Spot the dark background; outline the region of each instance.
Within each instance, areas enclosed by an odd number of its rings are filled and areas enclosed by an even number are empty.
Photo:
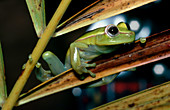
[[[5,65],[7,88],[9,94],[13,86],[21,73],[21,68],[23,64],[27,61],[29,55],[32,51],[38,39],[36,36],[29,13],[26,4],[24,0],[0,0],[0,40],[2,45]],[[20,109],[28,110],[32,109],[33,110],[41,109],[42,110],[47,110],[45,109],[52,110],[57,109],[62,110],[71,109],[78,110],[83,109],[81,110],[92,108],[99,105],[106,103],[108,101],[103,98],[107,98],[106,93],[108,94],[109,91],[106,91],[106,86],[102,87],[93,89],[94,94],[98,94],[98,96],[102,96],[97,100],[103,100],[98,103],[92,100],[94,96],[90,97],[88,94],[88,90],[84,89],[82,90],[82,94],[80,97],[76,97],[72,94],[72,90],[67,90],[41,99],[24,105],[19,107],[15,108],[15,110],[22,110]],[[170,71],[169,58],[156,62],[140,67],[134,72],[130,72],[129,75],[122,77],[118,77],[115,81],[115,86],[120,84],[132,84],[131,87],[136,86],[133,84],[137,84],[142,81],[144,82],[141,84],[147,84],[146,88],[162,83],[169,80],[168,74]],[[169,4],[168,0],[159,0],[159,2],[155,2],[125,13],[128,18],[135,18],[140,19],[142,25],[146,20],[151,21],[152,25],[152,29],[151,34],[160,32],[169,28],[169,23],[170,18],[169,13]],[[70,41],[71,42],[81,34],[85,32],[88,27],[84,27],[84,28],[77,30],[73,32],[51,40],[46,49],[46,50],[50,50],[54,52],[63,62],[64,60],[66,51],[69,46]],[[63,21],[70,17],[81,9],[82,9],[94,1],[95,0],[85,0],[77,1],[73,0],[65,14],[62,20]],[[46,1],[46,8],[47,24],[52,16],[60,1],[53,1],[49,0],[51,1]],[[32,73],[23,91],[23,93],[40,83],[36,78]],[[153,73],[153,68],[155,64],[161,64],[165,65],[166,69],[164,75],[160,75],[158,76]],[[113,100],[124,96],[140,90],[130,91],[125,90],[124,92],[120,93],[115,93]]]

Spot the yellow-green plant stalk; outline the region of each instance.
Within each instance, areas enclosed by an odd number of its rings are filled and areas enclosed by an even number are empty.
[[[53,16],[41,37],[38,41],[37,44],[34,49],[31,55],[32,59],[31,63],[29,60],[27,61],[25,69],[15,84],[10,94],[2,108],[2,110],[11,110],[16,103],[23,88],[33,69],[40,57],[46,46],[54,32],[59,22],[67,8],[71,1],[72,0],[62,0],[59,6]]]
[[[5,101],[7,97],[7,93],[6,86],[5,77],[4,73],[5,74],[4,68],[3,55],[1,46],[1,42],[0,45],[0,107],[2,107],[2,106]]]

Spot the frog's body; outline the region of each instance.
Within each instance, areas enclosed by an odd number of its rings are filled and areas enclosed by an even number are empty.
[[[113,25],[112,24],[105,27],[99,28],[89,32],[83,35],[78,39],[72,43],[71,43],[70,47],[67,52],[65,62],[65,68],[64,66],[56,56],[50,52],[49,51],[43,54],[43,56],[44,60],[48,63],[51,70],[55,75],[60,73],[65,70],[62,68],[68,69],[72,67],[79,75],[84,75],[82,74],[87,73],[90,74],[93,78],[96,75],[89,70],[87,70],[87,67],[95,67],[96,65],[95,63],[91,64],[88,64],[87,62],[92,60],[97,57],[103,54],[111,53],[119,48],[120,44],[129,43],[133,42],[135,39],[135,33],[132,31],[128,30],[128,29],[125,23],[119,23],[117,26]],[[110,79],[110,77],[106,77],[105,79],[102,79],[102,83],[104,80],[105,82],[104,83],[108,82],[110,82],[114,78],[112,75]],[[107,79],[107,80],[109,79],[109,81],[105,81]],[[61,71],[59,70],[56,69],[61,69]],[[57,61],[57,65],[56,63]],[[101,85],[100,83],[101,86],[103,83]]]
[[[113,51],[118,49],[119,45],[111,46],[102,46],[87,44],[79,43],[79,45],[82,46],[82,45],[85,47],[78,47],[80,48],[78,48],[73,45],[77,45],[78,43],[73,43],[68,50],[67,54],[66,55],[65,65],[67,68],[71,68],[72,67],[78,69],[74,71],[78,72],[77,73],[81,75],[81,74],[90,72],[90,75],[93,77],[95,77],[95,74],[92,73],[85,68],[86,67],[95,67],[95,66],[94,62],[93,64],[89,64],[85,63],[88,62],[99,56],[103,54],[111,53]],[[75,56],[77,57],[72,57],[71,59],[70,55],[71,57],[71,51],[78,51],[73,53],[78,55]],[[81,70],[84,69],[84,71]],[[80,68],[80,72],[79,70]],[[82,66],[84,67],[81,67]]]

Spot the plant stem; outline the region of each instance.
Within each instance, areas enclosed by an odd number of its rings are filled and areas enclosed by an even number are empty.
[[[53,16],[44,32],[41,37],[38,41],[37,44],[34,49],[31,55],[33,60],[34,61],[30,62],[29,59],[26,64],[26,68],[25,69],[17,81],[12,90],[8,98],[7,99],[7,100],[2,108],[2,110],[11,110],[15,104],[18,99],[21,92],[25,84],[31,73],[33,69],[40,57],[46,46],[54,32],[59,22],[67,8],[71,1],[72,0],[62,0],[59,6]]]

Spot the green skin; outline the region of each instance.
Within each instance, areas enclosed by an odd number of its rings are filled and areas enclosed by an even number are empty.
[[[96,75],[86,68],[89,67],[95,67],[96,65],[95,63],[89,64],[87,62],[92,60],[100,55],[110,53],[116,50],[117,50],[120,45],[118,44],[122,44],[134,42],[135,38],[135,33],[132,31],[128,30],[128,29],[125,23],[120,23],[116,26],[111,24],[105,27],[102,27],[89,32],[83,35],[78,39],[72,43],[71,43],[70,47],[67,52],[66,57],[65,64],[64,66],[61,62],[52,52],[48,51],[43,54],[43,58],[48,64],[53,74],[56,75],[72,67],[80,76],[84,76],[84,74],[90,74],[90,76],[95,77]],[[109,77],[105,77],[105,80],[103,77],[102,81],[100,81],[94,84],[91,85],[95,85],[91,87],[94,87],[109,83],[110,82],[115,78],[115,76],[111,76]],[[41,77],[39,77],[40,80],[43,79],[42,74]]]

